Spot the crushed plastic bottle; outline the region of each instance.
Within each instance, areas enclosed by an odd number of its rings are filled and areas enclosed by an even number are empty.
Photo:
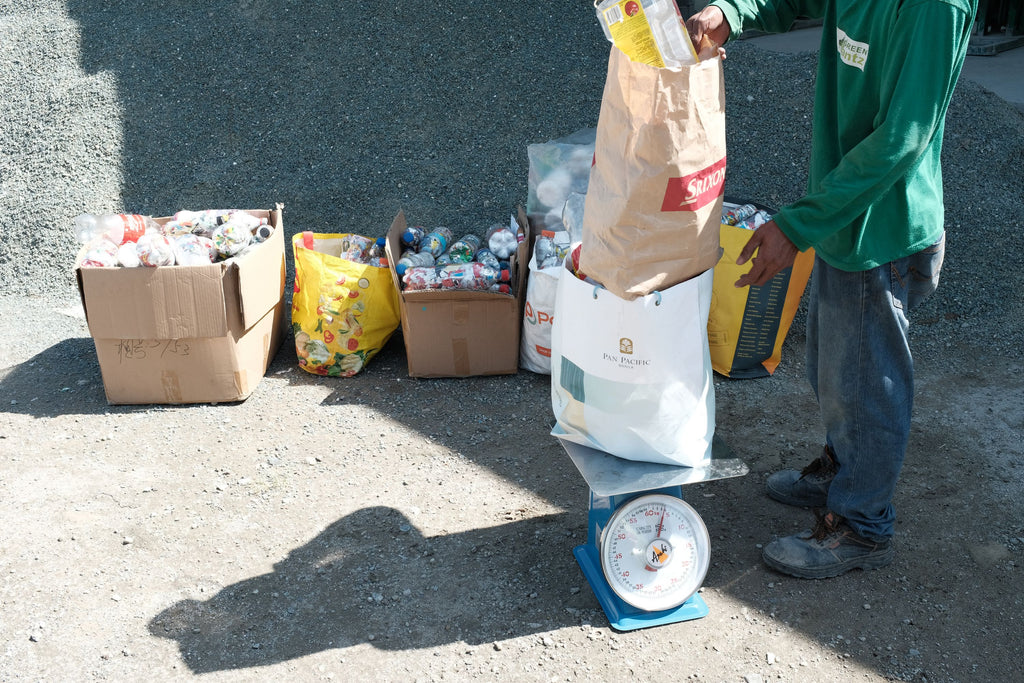
[[[429,267],[435,265],[435,259],[429,252],[417,252],[412,250],[408,250],[402,254],[401,258],[397,261],[395,269],[397,274],[403,276],[407,269],[415,267]]]
[[[118,257],[119,247],[109,240],[102,238],[96,238],[87,244],[79,261],[79,265],[85,267],[113,267],[119,265]]]
[[[446,252],[453,239],[452,231],[446,227],[438,227],[423,237],[419,248],[420,253],[426,252],[431,254],[435,259],[442,254]]]
[[[378,259],[385,256],[386,252],[386,237],[379,237],[366,251],[365,257],[368,261],[372,259]]]
[[[415,249],[419,247],[426,233],[426,231],[420,226],[408,226],[401,236],[401,242],[405,247]]]
[[[497,270],[501,270],[502,268],[498,258],[490,249],[482,248],[475,254],[475,260]]]
[[[217,248],[212,239],[201,235],[188,234],[175,237],[172,241],[175,263],[179,265],[190,266],[209,265],[217,260],[219,253]]]
[[[677,3],[673,0],[646,0],[639,2],[632,0],[595,0],[595,7],[599,22],[607,38],[633,61],[643,63],[660,68],[676,69],[697,64],[699,59],[685,26]]]
[[[445,266],[425,267],[413,267],[406,270],[403,279],[405,289],[410,291],[438,289],[449,290],[477,290],[488,291],[492,286],[510,280],[510,274],[506,271],[499,271],[477,262]]]
[[[253,241],[257,243],[262,243],[269,239],[272,235],[274,231],[274,227],[268,224],[261,224],[254,232],[253,237]]]
[[[557,250],[553,237],[554,233],[550,231],[543,231],[541,235],[536,239],[534,247],[534,254],[536,261],[537,267],[544,269],[557,266],[559,262]]]
[[[734,226],[755,215],[758,211],[757,207],[752,204],[745,204],[740,206],[724,208],[722,214],[722,219],[724,223]]]
[[[105,238],[118,247],[126,242],[135,242],[148,230],[159,231],[159,226],[152,217],[135,214],[105,214],[97,215],[84,213],[74,218],[76,239],[82,244],[87,244],[99,238]]]
[[[481,238],[473,234],[466,234],[449,247],[448,252],[454,262],[459,263],[467,263],[472,262],[481,245]]]
[[[170,239],[158,232],[148,232],[140,237],[137,242],[137,254],[142,265],[149,267],[167,266],[175,264],[175,251]]]
[[[369,238],[355,234],[346,234],[341,241],[341,247],[339,256],[343,259],[359,263],[365,263],[364,253],[371,247],[372,243]]]
[[[220,256],[225,259],[237,254],[250,244],[253,238],[252,227],[247,221],[228,220],[214,228],[210,236]]]
[[[515,232],[508,226],[500,224],[495,224],[489,227],[485,235],[485,240],[489,249],[500,259],[508,259],[516,249],[519,241]]]

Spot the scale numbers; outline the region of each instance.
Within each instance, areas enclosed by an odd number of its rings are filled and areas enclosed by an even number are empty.
[[[602,533],[600,548],[602,569],[610,588],[626,603],[646,611],[661,611],[680,606],[700,588],[709,566],[710,542],[705,525],[695,510],[680,498],[664,494],[650,494],[637,497],[620,506],[614,513]]]

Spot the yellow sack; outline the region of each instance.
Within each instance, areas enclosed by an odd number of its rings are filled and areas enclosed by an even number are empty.
[[[381,350],[400,324],[399,300],[389,268],[366,265],[340,257],[354,236],[345,234],[312,234],[312,249],[302,233],[294,235],[292,243],[295,262],[295,280],[292,309],[292,325],[299,365],[308,372],[321,375],[349,377],[355,375]]]
[[[752,233],[749,229],[723,224],[720,228],[720,239],[723,255],[714,269],[713,292],[708,324],[708,334],[712,367],[717,372],[731,378],[752,378],[770,376],[779,365],[782,346],[793,320],[813,267],[814,251],[810,250],[798,254],[793,266],[775,275],[766,285],[737,288],[733,284],[752,267],[749,262],[740,267],[735,263]]]

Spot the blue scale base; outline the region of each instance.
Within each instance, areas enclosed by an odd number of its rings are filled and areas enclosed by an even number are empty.
[[[583,573],[608,619],[612,628],[619,631],[628,631],[686,621],[705,617],[710,611],[700,594],[695,594],[680,606],[667,610],[654,612],[637,609],[621,600],[610,588],[603,575],[597,550],[592,545],[581,545],[574,548],[573,553]]]
[[[559,440],[590,487],[590,502],[588,514],[588,543],[574,548],[573,553],[586,579],[608,619],[612,628],[619,631],[627,631],[686,621],[706,617],[710,609],[697,592],[679,606],[661,611],[645,611],[628,604],[615,594],[604,576],[600,558],[600,541],[602,532],[615,510],[626,501],[644,493],[662,493],[682,499],[682,485],[740,476],[748,472],[748,466],[731,456],[731,451],[716,436],[711,459],[698,468],[691,468],[630,461],[563,439]],[[558,428],[552,434],[560,436]]]

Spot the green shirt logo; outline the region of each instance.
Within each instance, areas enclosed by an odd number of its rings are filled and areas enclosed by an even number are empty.
[[[841,29],[837,28],[837,46],[840,59],[845,63],[851,66],[858,68],[863,72],[868,57],[869,45],[865,43],[854,41]]]

